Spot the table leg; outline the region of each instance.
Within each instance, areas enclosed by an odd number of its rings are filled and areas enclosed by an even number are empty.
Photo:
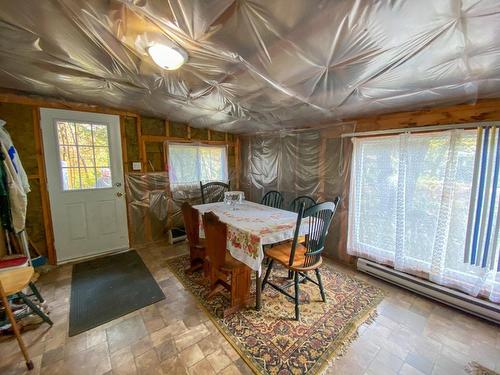
[[[256,310],[260,310],[261,308],[261,287],[262,281],[258,271],[256,271]]]

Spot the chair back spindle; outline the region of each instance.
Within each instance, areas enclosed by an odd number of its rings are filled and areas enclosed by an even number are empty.
[[[308,196],[300,196],[296,198],[290,203],[289,210],[293,212],[299,213],[300,208],[303,202],[306,210],[307,209],[316,204],[316,201],[312,198]]]
[[[230,187],[230,183],[218,182],[211,182],[203,184],[200,180],[200,187],[202,202],[203,204],[210,203],[220,202],[224,201],[224,193],[229,191]]]
[[[295,232],[290,257],[289,265],[292,266],[294,262],[295,250],[297,246],[297,240],[300,234],[300,230],[303,220],[308,219],[308,232],[305,244],[306,249],[303,266],[305,268],[313,266],[320,261],[322,252],[324,251],[326,237],[337,207],[340,201],[340,197],[336,197],[333,202],[322,202],[306,209],[304,201],[299,210]]]
[[[281,193],[277,191],[268,191],[264,196],[261,201],[261,205],[262,204],[269,207],[278,208],[282,208],[283,201],[283,197]]]

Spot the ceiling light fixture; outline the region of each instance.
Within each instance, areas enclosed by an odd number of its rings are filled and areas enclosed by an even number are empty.
[[[179,47],[175,46],[169,46],[162,44],[154,44],[147,49],[148,53],[156,64],[162,68],[169,70],[174,70],[180,68],[187,60],[188,56],[186,52]]]

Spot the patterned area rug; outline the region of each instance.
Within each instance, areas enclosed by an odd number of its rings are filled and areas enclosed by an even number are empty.
[[[256,373],[273,374],[318,374],[325,368],[330,359],[343,353],[347,346],[356,336],[357,328],[363,323],[374,317],[376,307],[383,297],[381,290],[367,283],[333,270],[328,264],[324,264],[321,269],[324,286],[327,297],[327,304],[321,301],[318,287],[310,282],[301,285],[300,306],[301,322],[294,321],[294,305],[292,301],[269,286],[263,291],[261,312],[250,307],[225,319],[220,318],[223,306],[229,306],[229,296],[220,294],[209,301],[205,298],[208,293],[208,285],[199,272],[188,276],[183,271],[189,266],[189,256],[181,256],[168,260],[168,265],[184,286],[194,294],[205,309],[217,327]],[[284,283],[287,271],[277,265],[273,270],[273,282]]]
[[[466,372],[472,375],[499,375],[498,373],[483,366],[476,362],[470,362],[466,368]]]

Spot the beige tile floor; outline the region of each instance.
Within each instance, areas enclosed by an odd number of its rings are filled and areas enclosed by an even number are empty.
[[[61,266],[41,276],[38,284],[51,309],[51,317],[56,324],[50,329],[45,323],[35,330],[22,333],[36,367],[30,374],[76,374],[80,375],[125,374],[251,374],[250,370],[236,352],[225,340],[191,296],[169,271],[165,265],[165,259],[187,251],[184,245],[171,247],[157,245],[139,249],[141,255],[166,295],[166,299],[74,337],[67,337],[71,273],[71,265]],[[378,307],[378,316],[374,323],[360,327],[359,336],[342,357],[326,370],[326,374],[462,374],[468,361],[475,360],[490,368],[500,372],[500,331],[499,327],[357,272],[357,276],[384,289],[387,295]],[[0,375],[27,373],[15,340],[0,337]],[[339,266],[345,272],[356,273]]]

